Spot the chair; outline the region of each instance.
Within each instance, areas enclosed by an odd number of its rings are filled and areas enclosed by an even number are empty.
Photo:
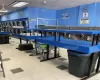
[[[0,64],[2,71],[0,72],[3,72],[3,77],[5,77],[5,74],[3,64],[1,53],[3,52],[0,52]]]

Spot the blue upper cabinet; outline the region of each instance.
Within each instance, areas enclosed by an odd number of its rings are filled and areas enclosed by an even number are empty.
[[[78,20],[79,11],[79,7],[72,7],[74,8],[70,8],[59,10],[57,10],[57,13],[58,25],[62,26],[60,25],[67,26],[77,26]],[[64,19],[64,17],[65,17],[65,18]]]
[[[96,12],[96,8],[95,10],[96,4],[94,2],[93,4],[89,4],[80,6],[79,12],[78,25],[79,26],[95,26],[95,18],[96,14],[95,16]],[[83,23],[83,19],[85,22],[87,20],[87,22],[85,23]],[[85,15],[86,12],[87,17],[83,16]],[[85,19],[86,19],[86,20],[85,20]]]

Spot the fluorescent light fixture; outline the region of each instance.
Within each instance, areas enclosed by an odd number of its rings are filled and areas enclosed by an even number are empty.
[[[1,12],[5,13],[9,11],[5,9],[4,4],[2,4],[2,9],[0,9],[0,13]]]
[[[0,12],[4,13],[8,12],[8,10],[0,10]]]
[[[16,3],[12,6],[15,7],[20,7],[24,6],[28,4],[28,2],[14,2]]]

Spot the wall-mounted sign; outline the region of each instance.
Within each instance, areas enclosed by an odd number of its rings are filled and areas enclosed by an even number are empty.
[[[88,12],[88,7],[87,6],[83,8],[82,11],[83,12]]]
[[[83,18],[88,18],[88,12],[84,12],[86,13],[83,13]]]
[[[80,20],[80,24],[89,24],[90,22],[91,21],[87,18],[88,19],[82,19]]]
[[[88,18],[88,7],[84,7],[82,10],[83,14],[83,18]]]
[[[63,13],[62,15],[62,19],[68,19],[69,17],[69,13]]]

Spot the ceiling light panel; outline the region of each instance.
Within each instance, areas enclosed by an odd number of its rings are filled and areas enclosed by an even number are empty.
[[[28,2],[15,2],[13,6],[14,7],[22,7],[28,4]]]
[[[4,13],[8,12],[7,8],[6,10],[3,3],[2,5],[2,9],[1,7],[0,12]]]

